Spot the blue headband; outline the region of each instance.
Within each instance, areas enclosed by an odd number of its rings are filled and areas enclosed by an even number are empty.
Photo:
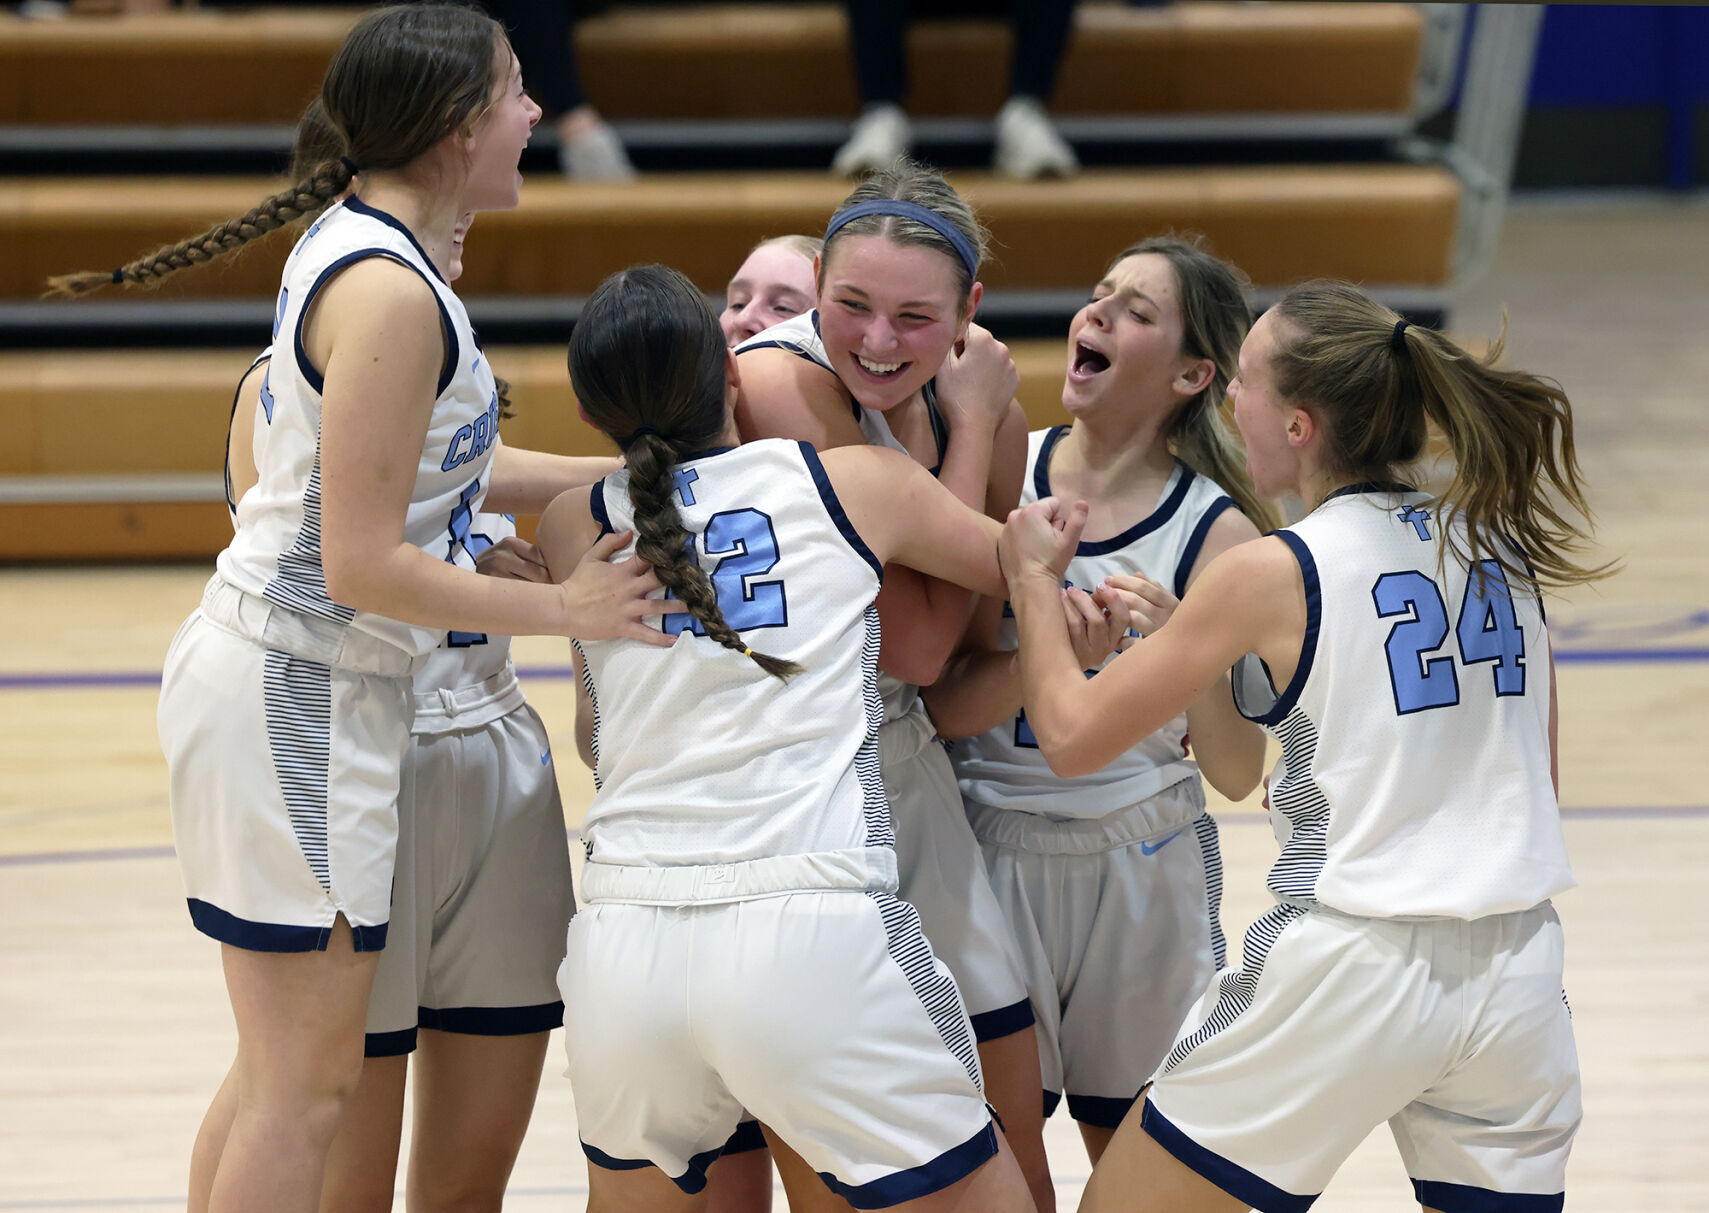
[[[833,215],[824,235],[824,241],[828,244],[835,233],[848,223],[860,218],[877,215],[912,219],[929,227],[952,245],[963,262],[970,277],[976,277],[979,259],[976,249],[961,230],[931,209],[911,202],[885,199],[873,199],[847,207]]]

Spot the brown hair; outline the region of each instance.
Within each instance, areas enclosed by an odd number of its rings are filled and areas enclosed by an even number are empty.
[[[904,156],[865,178],[839,205],[838,211],[866,201],[886,200],[911,202],[934,212],[964,234],[976,253],[976,267],[988,254],[989,235],[975,213],[942,175]],[[964,314],[975,276],[953,244],[927,224],[903,216],[868,215],[849,221],[823,242],[820,266],[820,289],[833,246],[847,236],[882,235],[895,244],[928,247],[944,255],[954,268],[961,297],[960,312]]]
[[[1167,259],[1175,276],[1182,326],[1182,354],[1213,362],[1212,380],[1171,418],[1166,437],[1172,452],[1196,472],[1219,484],[1262,532],[1275,528],[1278,519],[1270,504],[1258,495],[1245,465],[1244,455],[1225,410],[1227,385],[1238,372],[1238,351],[1253,321],[1244,293],[1250,282],[1237,269],[1209,252],[1198,235],[1151,237],[1124,250],[1110,263],[1110,270],[1130,256],[1156,254]]]
[[[251,241],[321,210],[350,187],[355,165],[368,172],[403,169],[454,132],[467,130],[485,113],[497,85],[494,57],[499,46],[509,46],[501,26],[480,12],[454,4],[400,4],[370,12],[355,25],[335,55],[323,79],[318,111],[311,104],[299,128],[298,148],[323,154],[310,169],[298,164],[295,184],[235,218],[109,272],[80,272],[49,279],[48,294],[76,296],[109,284],[154,287],[168,274],[241,249]]]
[[[636,534],[636,551],[719,645],[746,655],[769,674],[786,679],[801,670],[795,663],[752,651],[725,619],[708,575],[689,558],[690,537],[675,503],[674,465],[710,445],[723,433],[727,422],[725,369],[728,352],[720,326],[699,290],[678,271],[656,264],[627,268],[605,279],[589,298],[574,328],[567,355],[573,390],[587,418],[623,449]]]
[[[1455,456],[1455,476],[1437,502],[1443,515],[1464,520],[1465,540],[1444,526],[1445,548],[1472,570],[1483,560],[1495,560],[1511,582],[1535,587],[1583,584],[1612,572],[1613,562],[1589,567],[1576,558],[1589,544],[1589,513],[1580,481],[1569,400],[1557,383],[1522,371],[1497,368],[1504,340],[1498,337],[1485,357],[1477,359],[1435,330],[1412,325],[1397,329],[1401,316],[1349,283],[1321,280],[1296,286],[1275,306],[1284,325],[1273,361],[1279,392],[1319,415],[1326,427],[1326,449],[1334,472],[1360,479],[1393,479],[1396,470],[1424,454],[1428,423],[1435,423]]]

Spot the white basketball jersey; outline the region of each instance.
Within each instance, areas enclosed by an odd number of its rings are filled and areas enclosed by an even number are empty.
[[[441,645],[429,653],[421,669],[415,675],[416,716],[411,732],[418,736],[476,727],[507,715],[526,701],[511,661],[511,637],[496,634],[452,632],[442,635]],[[471,560],[502,540],[516,534],[514,516],[479,512],[473,516],[465,546]]]
[[[879,630],[874,607],[882,567],[849,523],[810,444],[771,439],[698,455],[675,468],[676,501],[696,559],[712,580],[725,619],[753,649],[798,663],[803,670],[786,683],[702,634],[687,613],[665,616],[666,630],[680,633],[671,649],[631,640],[579,641],[595,713],[596,793],[583,827],[591,864],[658,868],[734,864],[777,857],[853,854],[876,886],[894,881],[893,833],[876,755],[880,709],[875,688]],[[605,531],[634,529],[627,474],[620,471],[593,487],[592,510]]]
[[[285,266],[274,324],[274,344],[287,354],[269,363],[262,388],[262,409],[254,447],[260,479],[236,506],[240,525],[235,539],[218,560],[219,573],[231,584],[293,610],[338,621],[418,655],[432,650],[445,635],[335,603],[327,593],[321,559],[321,489],[319,452],[322,376],[309,362],[303,343],[303,316],[320,289],[338,270],[367,257],[384,256],[413,269],[435,291],[447,352],[405,521],[404,539],[443,559],[472,570],[473,562],[467,547],[473,516],[484,497],[500,411],[495,385],[463,305],[405,227],[392,217],[351,198],[330,208],[299,240]]]
[[[1283,743],[1283,759],[1270,777],[1267,802],[1282,851],[1267,881],[1277,896],[1370,917],[1447,917],[1467,920],[1530,908],[1573,885],[1551,779],[1549,642],[1540,599],[1526,587],[1508,587],[1495,561],[1483,562],[1485,580],[1474,579],[1450,554],[1443,570],[1441,524],[1429,496],[1396,486],[1354,485],[1339,491],[1301,522],[1278,534],[1302,565],[1308,623],[1296,674],[1279,696],[1254,654],[1236,667],[1235,702]]]
[[[820,331],[818,311],[814,309],[781,322],[739,344],[735,353],[764,348],[781,348],[816,364],[835,376],[836,372],[826,353]],[[867,444],[884,447],[912,457],[903,443],[894,436],[883,412],[863,407],[850,395],[851,408]],[[895,720],[906,714],[918,700],[918,687],[881,672],[879,676],[879,691],[885,707],[885,720]],[[922,392],[936,445],[936,462],[930,470],[935,477],[940,470],[947,447],[948,431],[936,404],[935,381],[929,381]]]
[[[1062,818],[1095,818],[1146,801],[1176,782],[1197,775],[1198,766],[1189,756],[1184,713],[1095,773],[1067,780],[1052,773],[1034,739],[1023,712],[985,734],[953,743],[950,753],[964,798],[977,804]],[[1141,572],[1181,596],[1210,527],[1233,502],[1216,483],[1177,462],[1154,511],[1131,527],[1110,539],[1081,543],[1066,570],[1064,584],[1090,592],[1109,575]],[[1070,427],[1059,426],[1029,434],[1028,469],[1021,496],[1022,506],[1050,496],[1049,467],[1052,452]],[[1018,644],[1017,627],[1009,603],[1004,603],[998,647],[1011,650]],[[1157,832],[1185,823],[1172,817],[1155,823]]]

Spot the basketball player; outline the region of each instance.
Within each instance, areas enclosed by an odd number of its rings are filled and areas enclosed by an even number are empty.
[[[667,653],[625,642],[581,644],[598,790],[585,825],[584,907],[571,922],[562,974],[569,1070],[590,1177],[590,1209],[662,1212],[702,1208],[705,1173],[747,1108],[833,1190],[860,1208],[1032,1210],[1025,1182],[984,1101],[971,1027],[949,972],[935,959],[913,908],[897,897],[894,838],[878,762],[877,595],[885,561],[893,558],[992,593],[1001,589],[992,521],[963,506],[912,459],[864,446],[818,454],[804,441],[740,442],[732,412],[740,379],[704,297],[677,271],[646,265],[612,276],[592,295],[571,339],[571,381],[587,417],[625,451],[625,471],[558,499],[541,521],[540,544],[555,571],[614,531],[634,530],[636,548],[687,608],[664,622],[682,641]]]
[[[974,629],[984,644],[958,657],[938,683],[922,692],[941,733],[962,740],[950,751],[969,815],[1024,961],[1038,1031],[1047,1107],[1066,1097],[1094,1163],[1171,1044],[1181,1020],[1225,957],[1218,912],[1223,875],[1215,821],[1206,812],[1200,769],[1227,798],[1242,800],[1261,778],[1263,731],[1239,716],[1225,676],[1186,711],[1097,773],[1066,780],[1051,773],[1023,713],[1013,617],[1001,600],[982,602]],[[1112,653],[1105,626],[1146,636],[1158,629],[1213,557],[1259,534],[1250,518],[1266,519],[1220,410],[1250,318],[1235,271],[1193,243],[1158,237],[1122,251],[1071,324],[1062,401],[1074,424],[1031,434],[1022,505],[1053,495],[1089,503],[1088,528],[1065,573],[1097,644],[1076,654],[1083,669],[1099,668]],[[1102,585],[1113,592],[1120,611],[1107,624],[1087,594]]]
[[[174,835],[195,925],[219,941],[239,1036],[236,1113],[211,1184],[210,1208],[309,1212],[319,1207],[328,1151],[362,1070],[365,1013],[390,914],[401,763],[409,742],[411,676],[448,631],[660,636],[640,623],[654,578],[590,562],[567,585],[535,585],[473,573],[469,526],[491,487],[493,509],[518,507],[534,487],[531,462],[498,457],[496,390],[461,303],[444,280],[452,231],[462,213],[517,205],[518,160],[540,111],[526,98],[504,33],[490,19],[458,6],[423,4],[377,10],[356,23],[327,70],[321,102],[345,142],[343,156],[241,218],[108,273],[73,275],[53,285],[74,294],[108,283],[140,285],[229,251],[335,199],[362,169],[356,195],[330,209],[298,243],[285,268],[275,325],[293,354],[270,367],[257,485],[238,502],[240,527],[198,609],[180,630],[166,657],[159,721],[171,775]]]
[[[1297,286],[1255,324],[1241,351],[1234,409],[1259,494],[1297,493],[1310,511],[1299,524],[1218,556],[1168,623],[1086,682],[1057,617],[1058,579],[1074,553],[1077,527],[1054,530],[1055,503],[1026,506],[1012,517],[1001,545],[1019,626],[1025,709],[1046,760],[1065,776],[1098,770],[1199,698],[1234,665],[1236,702],[1283,743],[1268,801],[1283,851],[1268,880],[1279,903],[1248,931],[1242,965],[1218,975],[1095,1170],[1082,1207],[1092,1211],[1305,1210],[1369,1130],[1387,1119],[1423,1208],[1448,1212],[1562,1209],[1567,1156],[1582,1113],[1575,1045],[1562,989],[1562,928],[1548,899],[1573,885],[1556,808],[1554,675],[1539,586],[1583,583],[1607,573],[1578,559],[1586,538],[1568,400],[1551,382],[1479,359],[1342,283]],[[1442,498],[1412,490],[1401,477],[1424,450],[1428,423],[1445,435],[1458,469]]]
[[[736,348],[744,380],[737,415],[744,438],[785,437],[809,441],[822,452],[848,445],[878,444],[904,453],[930,469],[962,503],[1000,517],[1018,499],[1026,439],[1026,419],[1012,398],[1020,380],[1006,349],[972,321],[984,289],[977,279],[985,238],[976,216],[941,176],[904,160],[869,178],[852,192],[827,226],[814,310],[770,329]],[[1041,1088],[1031,1008],[1015,951],[934,726],[919,701],[917,685],[935,681],[969,621],[974,599],[963,591],[904,569],[886,577],[878,608],[885,623],[880,663],[886,714],[879,750],[896,825],[902,896],[917,907],[934,949],[954,974],[973,1019],[989,1093],[1041,1211],[1055,1208],[1042,1139]],[[778,1162],[792,1201],[813,1199],[815,1184],[782,1154]]]
[[[397,863],[390,923],[370,998],[363,1072],[329,1159],[323,1203],[338,1210],[391,1209],[402,1132],[404,1089],[413,1054],[417,1086],[407,1186],[411,1211],[499,1206],[533,1109],[549,1034],[563,1019],[556,984],[563,929],[574,909],[563,813],[544,727],[521,693],[506,637],[450,634],[415,677],[414,719],[401,782]],[[257,482],[253,448],[270,348],[244,375],[235,402],[225,461],[228,502],[236,526],[236,500]],[[469,542],[481,571],[543,582],[548,578],[537,549],[517,538],[510,515],[476,514]],[[203,1208],[235,1103],[236,1079],[229,1076],[199,1137],[191,1179],[191,1209]],[[565,476],[588,483],[616,467],[614,459],[565,459]],[[463,241],[474,216],[466,214],[453,232],[446,281],[461,277]]]
[[[788,235],[761,240],[749,253],[725,289],[725,305],[718,317],[727,341],[734,346],[754,336],[765,329],[811,310],[815,296],[814,265],[823,243],[817,238],[801,235]]]

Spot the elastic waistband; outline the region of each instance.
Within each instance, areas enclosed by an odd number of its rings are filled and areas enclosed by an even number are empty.
[[[520,703],[522,691],[514,666],[507,662],[504,669],[479,682],[464,686],[418,691],[414,698],[417,728],[425,721],[443,718],[447,721],[481,711],[514,695]]]
[[[1179,781],[1145,801],[1093,818],[1052,817],[1018,810],[994,808],[966,800],[965,807],[971,827],[980,841],[1041,854],[1096,854],[1136,843],[1148,842],[1184,829],[1205,814],[1205,800],[1201,780],[1195,775]]]
[[[890,847],[870,847],[837,852],[765,857],[722,865],[690,865],[671,867],[647,867],[586,862],[582,875],[582,900],[664,905],[730,902],[813,890],[896,891],[897,884],[896,854]]]
[[[205,619],[269,649],[283,651],[297,657],[353,672],[388,677],[409,678],[425,659],[342,623],[300,613],[241,590],[215,575],[206,587],[200,609]]]

